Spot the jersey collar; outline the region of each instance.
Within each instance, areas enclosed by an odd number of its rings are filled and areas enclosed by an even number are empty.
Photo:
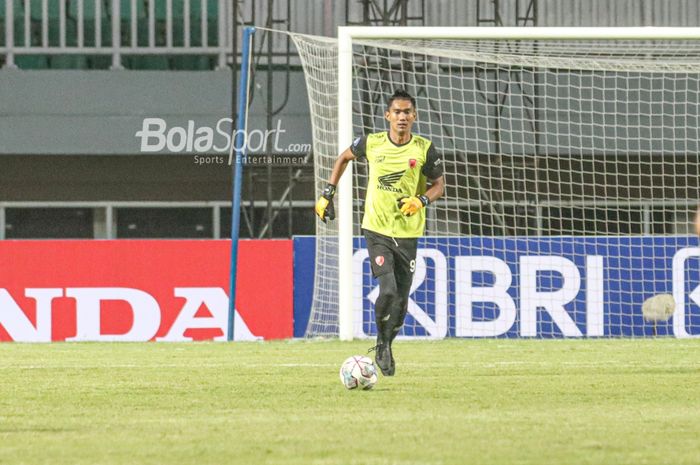
[[[394,143],[390,136],[390,131],[387,131],[387,138],[390,142],[390,143],[396,147],[402,147],[407,145],[411,142],[413,138],[413,134],[411,132],[411,136],[408,141],[402,144],[398,144]]]

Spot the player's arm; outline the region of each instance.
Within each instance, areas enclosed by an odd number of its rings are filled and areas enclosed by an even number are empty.
[[[315,212],[324,223],[328,220],[335,220],[335,215],[333,199],[336,191],[336,187],[346,168],[348,163],[356,158],[351,149],[352,148],[348,148],[339,155],[335,162],[327,185],[323,190],[315,206]]]
[[[334,164],[328,183],[334,186],[337,186],[349,162],[356,159],[355,155],[353,153],[350,148],[348,148],[340,154],[337,158]]]
[[[427,190],[424,195],[428,200],[430,204],[442,197],[445,189],[445,185],[444,176],[440,176],[435,179],[429,180],[430,186]]]

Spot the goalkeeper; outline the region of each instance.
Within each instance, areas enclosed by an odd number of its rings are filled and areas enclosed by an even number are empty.
[[[404,90],[396,90],[388,101],[385,117],[389,124],[389,131],[374,133],[356,139],[336,160],[330,178],[315,207],[316,214],[325,222],[335,218],[333,199],[337,184],[350,160],[367,160],[369,171],[362,228],[369,254],[373,276],[379,281],[379,295],[375,303],[375,319],[377,328],[376,363],[386,377],[395,374],[395,363],[392,352],[392,343],[402,326],[406,315],[412,279],[416,264],[417,238],[423,235],[425,224],[425,208],[442,196],[444,191],[442,163],[433,145],[429,140],[410,132],[417,116],[415,99]]]

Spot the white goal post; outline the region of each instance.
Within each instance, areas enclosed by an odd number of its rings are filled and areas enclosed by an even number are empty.
[[[696,116],[696,102],[689,102],[691,106],[684,115],[679,114],[683,104],[682,99],[697,98],[696,86],[700,72],[700,40],[700,28],[667,28],[647,27],[625,28],[573,28],[451,27],[339,27],[337,42],[327,39],[292,35],[301,54],[312,104],[312,118],[316,118],[314,126],[314,137],[315,149],[318,137],[326,144],[328,135],[320,135],[318,127],[323,126],[327,129],[337,123],[337,140],[336,155],[346,149],[358,132],[353,126],[353,103],[357,106],[362,97],[357,95],[362,91],[353,80],[363,72],[383,75],[378,77],[359,76],[367,81],[364,86],[374,85],[378,79],[388,79],[381,85],[394,86],[401,84],[391,76],[401,64],[401,60],[410,60],[416,56],[425,57],[425,75],[432,69],[441,72],[441,67],[454,68],[454,73],[465,73],[459,60],[476,68],[472,63],[486,63],[480,72],[485,75],[493,71],[489,66],[493,66],[503,73],[550,69],[549,81],[543,83],[533,79],[532,87],[547,88],[547,98],[561,98],[562,105],[573,99],[563,88],[576,80],[586,80],[586,86],[576,87],[575,92],[600,99],[583,109],[565,109],[570,112],[597,112],[610,110],[612,115],[623,121],[620,126],[626,125],[624,133],[614,130],[614,135],[624,141],[623,145],[610,138],[604,123],[590,131],[588,127],[597,123],[586,121],[581,124],[582,117],[577,118],[577,123],[586,130],[575,127],[572,134],[564,134],[559,127],[561,121],[551,121],[537,114],[532,119],[558,131],[552,135],[537,133],[533,143],[525,141],[530,135],[516,116],[502,127],[488,128],[494,134],[500,130],[522,138],[521,146],[542,144],[538,138],[556,140],[549,146],[556,154],[565,153],[589,157],[599,150],[623,158],[625,180],[620,173],[585,171],[576,182],[584,183],[589,178],[595,183],[606,181],[621,183],[604,189],[607,195],[601,201],[579,186],[565,198],[548,198],[541,202],[534,202],[530,199],[520,200],[509,194],[500,195],[500,215],[516,217],[524,211],[529,215],[530,210],[537,212],[532,222],[533,226],[526,225],[525,233],[520,234],[522,227],[502,224],[502,237],[516,239],[520,237],[548,235],[553,238],[565,233],[568,239],[559,241],[556,247],[569,247],[576,237],[622,236],[633,235],[646,236],[674,234],[683,236],[683,229],[657,231],[649,225],[658,213],[655,208],[669,205],[680,210],[694,210],[698,192],[690,193],[695,185],[691,181],[667,182],[659,177],[664,192],[673,190],[673,196],[659,198],[655,193],[637,195],[637,191],[645,189],[644,182],[634,186],[630,180],[637,171],[650,179],[664,169],[665,164],[674,165],[669,169],[689,178],[698,171],[695,132],[691,132]],[[589,284],[585,289],[585,298],[592,309],[587,310],[585,315],[569,319],[563,310],[557,314],[565,297],[550,289],[548,295],[561,299],[549,308],[545,305],[547,324],[559,328],[549,333],[540,329],[539,313],[543,302],[536,300],[544,295],[545,291],[521,291],[517,298],[513,297],[511,301],[517,300],[524,306],[523,300],[529,304],[528,312],[513,318],[521,328],[520,335],[527,336],[539,335],[557,337],[560,331],[564,336],[579,333],[590,336],[627,335],[634,336],[652,334],[649,328],[636,328],[642,316],[641,302],[654,295],[644,295],[640,301],[637,296],[628,299],[629,292],[640,293],[658,290],[660,294],[672,293],[677,299],[689,293],[682,290],[668,288],[672,284],[659,282],[658,286],[643,289],[639,286],[646,278],[647,274],[636,277],[632,291],[625,289],[624,277],[616,278],[615,286],[622,288],[621,305],[638,305],[634,315],[616,314],[609,318],[605,313],[609,304],[602,300],[609,290]],[[351,279],[357,264],[353,257],[354,239],[357,235],[358,186],[353,186],[353,165],[351,162],[338,187],[337,202],[337,245],[337,260],[328,261],[328,266],[337,266],[337,287],[329,291],[328,304],[332,307],[337,304],[337,321],[329,326],[338,325],[336,334],[342,340],[350,340],[357,336],[358,330],[356,293],[354,287],[358,285],[358,279]],[[568,207],[573,217],[589,204],[610,214],[617,227],[591,227],[588,223],[567,229],[551,226],[541,212],[549,208],[551,218]],[[457,230],[458,235],[471,237],[480,233],[465,232],[463,215],[473,215],[463,205],[473,206],[486,201],[482,199],[445,198],[430,208],[441,209],[440,202],[450,210],[438,219],[443,225],[433,230],[433,234],[440,235],[442,231],[450,231],[450,222],[463,222]],[[676,336],[697,336],[697,327],[693,333],[698,315],[686,315],[685,303],[676,301],[675,321],[671,324]],[[321,81],[328,80],[330,61],[334,56],[337,52],[337,121],[331,121],[327,115],[320,116],[318,108],[331,104],[333,86]],[[580,269],[584,272],[573,270],[573,274],[584,273],[588,278],[602,281],[604,272],[596,268],[595,264],[604,262],[607,267],[608,258],[601,255],[581,259]],[[626,221],[617,209],[638,208],[644,224],[640,231],[629,232],[622,224]],[[655,81],[655,75],[670,76],[668,94],[675,96],[678,90],[686,93],[672,101],[663,100],[665,96],[646,97],[658,90],[653,87],[663,81]],[[467,329],[449,330],[457,335],[504,335],[506,332],[495,332],[492,324],[488,331],[478,331],[480,322],[471,321],[470,315]],[[572,162],[569,166],[561,168],[561,179],[553,180],[563,186],[585,165],[587,170],[589,165],[582,162],[580,166]],[[521,191],[526,193],[534,186],[526,177],[539,177],[537,165],[533,167],[522,167]],[[533,259],[520,257],[514,266],[520,266],[536,274],[549,268]],[[687,248],[696,244],[693,237],[687,236],[681,239],[674,239],[668,250]],[[662,262],[649,251],[651,255],[642,257],[645,265],[644,273],[654,273],[653,267]],[[504,173],[488,180],[505,191],[513,188]],[[644,156],[670,156],[674,154],[682,156],[684,161],[645,161]],[[449,257],[450,267],[461,266],[477,271],[483,270],[465,262],[460,258]],[[638,111],[639,116],[630,116],[633,110],[618,110],[616,105],[637,105],[645,107]],[[680,117],[684,123],[677,132],[668,131],[668,121],[676,121]],[[473,174],[454,175],[451,181],[466,183],[474,178]],[[466,90],[448,88],[445,93],[455,94],[454,99],[464,98]],[[630,256],[614,257],[610,261],[615,261],[636,263],[632,252]],[[373,51],[357,52],[357,46],[372,49],[385,48],[390,51],[385,54]],[[463,305],[465,300],[474,304],[471,296],[458,298],[456,304],[450,300],[450,306]],[[432,86],[440,86],[454,78],[438,76]],[[576,329],[573,319],[582,321],[587,328],[585,333]],[[648,130],[649,134],[641,134],[644,143],[637,144],[632,140],[634,135]],[[657,120],[656,113],[661,110],[669,112],[668,120]],[[527,44],[522,55],[519,45],[500,48],[500,43],[514,44],[523,43]],[[555,274],[563,274],[566,282],[566,264],[564,259]],[[497,320],[504,314],[504,307],[498,312],[484,311]],[[464,128],[465,122],[458,122],[457,127],[459,133],[475,134]],[[324,51],[320,52],[312,50],[312,46],[306,46],[317,40]],[[393,53],[409,56],[395,61],[385,58]],[[335,330],[311,331],[313,335],[332,335]],[[317,183],[322,183],[328,172],[317,171]],[[382,62],[377,69],[365,70],[373,60]],[[557,70],[573,70],[573,77],[568,75],[558,76]],[[667,143],[657,143],[658,134],[671,138]],[[605,272],[618,275],[624,265],[616,264],[617,268]],[[603,329],[603,325],[617,325],[615,331],[608,333]],[[578,140],[586,137],[593,139],[590,145],[579,144]],[[565,147],[560,141],[568,137],[576,140]],[[366,125],[359,128],[363,132],[380,129]],[[461,50],[459,43],[467,44],[471,41],[477,44]],[[568,47],[567,42],[584,44],[582,48]],[[601,243],[592,245],[593,249],[613,246]],[[663,271],[670,276],[670,258]],[[630,83],[642,82],[638,89],[631,89]],[[584,106],[586,97],[577,98],[577,104]],[[433,120],[421,123],[431,127],[437,124]],[[525,275],[513,276],[513,285]],[[635,168],[636,164],[649,163],[643,169]],[[636,150],[640,155],[633,160],[631,153]],[[501,90],[497,89],[494,95],[501,99]],[[422,108],[419,103],[418,108],[420,125]],[[619,51],[615,48],[618,43],[625,43]],[[422,102],[427,102],[432,97],[424,95]],[[633,239],[634,244],[625,246],[632,250],[637,246]],[[333,230],[324,229],[324,233],[333,235]],[[571,247],[584,247],[588,244],[575,244]],[[611,88],[600,89],[600,82]],[[367,57],[358,57],[358,53],[368,53]],[[472,249],[460,245],[465,253]],[[501,253],[507,253],[507,247],[503,245]],[[583,279],[576,275],[571,282]],[[633,100],[638,95],[642,96],[637,103]],[[445,286],[446,292],[453,292],[449,286]],[[497,298],[492,295],[490,302],[495,302]],[[480,118],[477,113],[468,118]],[[656,335],[657,328],[655,324],[652,333]],[[477,185],[476,190],[487,188]],[[504,209],[513,207],[506,214]],[[409,68],[408,73],[418,71]],[[521,102],[512,106],[524,106]],[[477,141],[487,145],[489,141]],[[597,166],[595,159],[590,165]],[[428,56],[434,51],[435,57]],[[523,101],[527,96],[519,96]],[[534,155],[539,155],[536,147]],[[700,256],[692,252],[690,256]],[[533,278],[535,283],[540,278]]]

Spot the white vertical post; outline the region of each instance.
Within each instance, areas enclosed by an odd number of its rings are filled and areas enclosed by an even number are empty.
[[[353,272],[352,262],[353,246],[353,164],[351,161],[340,181],[337,189],[338,207],[338,257],[339,321],[339,340],[353,340],[353,293],[351,276]],[[338,27],[338,154],[349,147],[352,141],[352,37],[344,27]]]
[[[6,228],[6,224],[5,207],[1,206],[0,207],[0,240],[4,240],[5,238]]]
[[[148,5],[148,43],[150,48],[155,48],[155,0],[149,0]]]
[[[214,205],[212,213],[212,230],[214,239],[221,239],[221,207],[218,205]]]
[[[48,25],[49,27],[48,8],[48,0],[42,0],[41,9],[42,33],[42,47],[47,48],[49,47],[49,30]]]
[[[138,33],[137,4],[137,0],[131,0],[130,9],[130,20],[131,42],[131,47],[134,48],[138,46]]]
[[[207,0],[201,0],[201,47],[208,47],[208,19]],[[235,62],[235,56],[234,58],[234,64]]]
[[[5,68],[15,68],[14,57],[14,22],[13,1],[6,1],[5,6],[5,44],[7,51],[5,62]],[[25,46],[29,47],[31,45],[27,42],[25,42]],[[4,234],[4,229],[0,231],[0,235]],[[3,211],[1,206],[0,208],[0,212]],[[28,11],[25,16],[29,16]],[[25,30],[25,38],[26,36],[26,28]]]
[[[226,40],[227,34],[226,29],[229,23],[229,16],[227,10],[227,2],[223,0],[219,0],[218,5],[218,15],[217,19],[218,29],[218,45],[219,53],[217,69],[226,69]]]
[[[121,58],[120,54],[121,48],[121,21],[120,2],[115,0],[112,4],[111,14],[112,38],[112,47],[113,51],[112,56],[112,69],[122,69]]]
[[[102,45],[102,17],[101,4],[101,0],[95,0],[94,6],[95,8],[95,16],[94,20],[95,34],[95,44],[96,48],[100,48]]]
[[[183,18],[184,16],[183,23],[184,47],[189,48],[190,46],[191,29],[190,12],[190,4],[189,0],[184,0],[183,5]]]
[[[66,7],[64,0],[59,0],[59,45],[61,49],[66,47]]]
[[[173,9],[172,0],[166,0],[166,46],[170,49],[173,45]]]
[[[114,208],[111,204],[106,206],[105,213],[105,239],[115,239],[116,235],[116,227],[114,213]]]
[[[29,47],[33,46],[31,35],[32,35],[31,20],[32,17],[31,12],[31,7],[30,0],[25,0],[24,3],[24,46]],[[7,2],[8,9],[13,2]],[[13,24],[15,20],[11,20],[10,24]],[[9,16],[6,17],[10,18]]]
[[[77,28],[77,44],[79,48],[84,47],[84,9],[83,0],[79,0],[77,4],[77,18],[78,16],[77,23],[78,21]]]

